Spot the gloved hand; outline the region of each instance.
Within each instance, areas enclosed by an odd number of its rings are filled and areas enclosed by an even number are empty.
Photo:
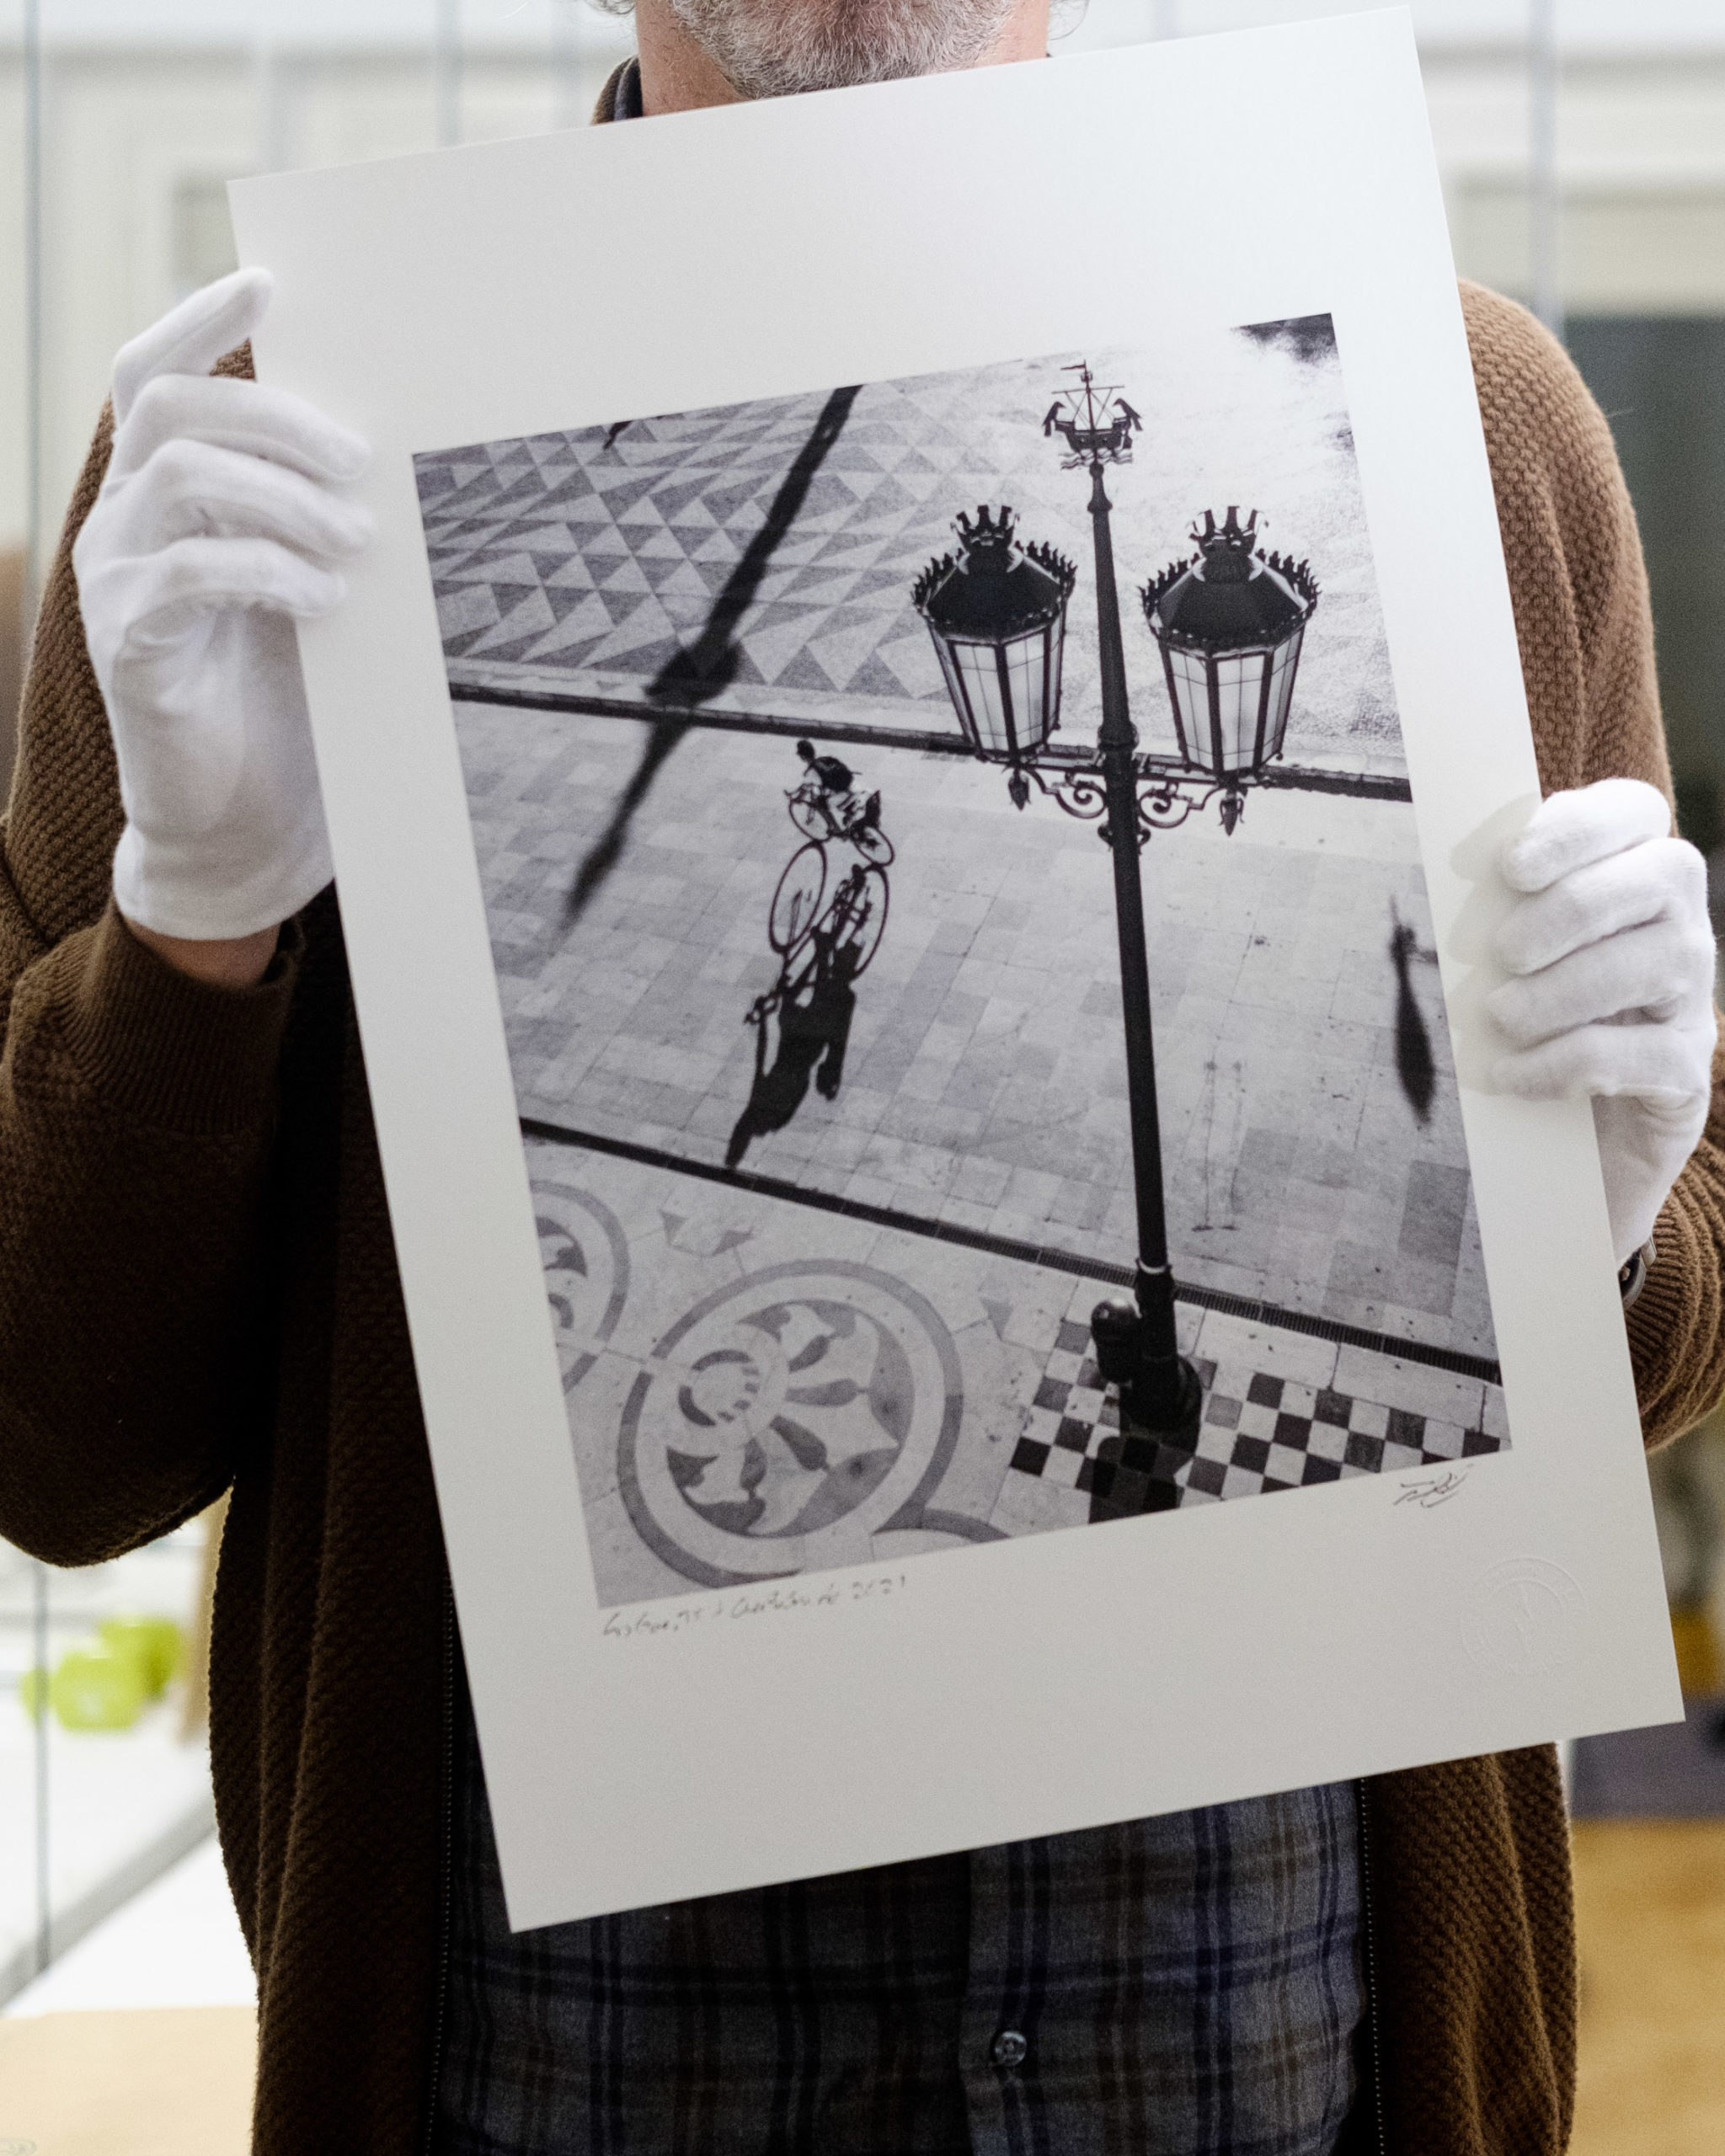
[[[1511,888],[1524,894],[1497,932],[1496,952],[1512,977],[1490,994],[1487,1006],[1514,1047],[1493,1069],[1499,1090],[1533,1099],[1591,1097],[1616,1261],[1621,1268],[1650,1237],[1658,1212],[1701,1134],[1708,1115],[1716,1024],[1712,1000],[1716,949],[1707,910],[1705,862],[1696,848],[1673,835],[1666,798],[1643,782],[1616,777],[1546,798],[1506,851],[1502,870]]]
[[[273,285],[265,271],[243,270],[194,295],[119,354],[112,378],[116,432],[109,472],[72,552],[88,646],[114,734],[126,824],[115,857],[115,892],[121,913],[142,926],[186,939],[242,938],[281,923],[305,905],[333,876],[293,622],[328,613],[345,593],[334,565],[354,557],[370,536],[371,518],[332,490],[358,478],[370,456],[366,445],[299,398],[248,381],[211,377],[209,367],[250,334],[265,313]]]

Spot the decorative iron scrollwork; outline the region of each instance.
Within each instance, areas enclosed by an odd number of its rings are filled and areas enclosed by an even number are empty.
[[[1224,831],[1231,836],[1239,823],[1245,804],[1244,790],[1236,783],[1209,780],[1199,775],[1188,777],[1149,768],[1140,760],[1136,786],[1140,846],[1156,830],[1172,830],[1217,800]]]
[[[1188,776],[1152,766],[1147,758],[1139,758],[1135,766],[1138,840],[1140,848],[1155,832],[1176,830],[1216,800],[1224,830],[1231,836],[1245,807],[1245,790],[1236,784],[1213,780],[1200,773]],[[1112,830],[1103,820],[1107,812],[1106,771],[1099,759],[1095,764],[1080,766],[1024,762],[1014,767],[1009,783],[1014,801],[1022,808],[1028,799],[1031,783],[1073,819],[1098,824],[1104,841],[1113,844]]]
[[[1054,800],[1066,814],[1080,821],[1097,821],[1106,810],[1106,779],[1099,764],[1089,766],[1033,766],[1027,767],[1039,791]]]

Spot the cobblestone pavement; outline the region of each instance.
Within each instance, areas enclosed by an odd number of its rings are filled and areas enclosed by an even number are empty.
[[[1498,1386],[1371,1350],[1183,1305],[1182,1339],[1205,1385],[1204,1421],[1191,1450],[1122,1434],[1118,1405],[1090,1362],[1087,1321],[1097,1282],[567,1145],[532,1143],[528,1155],[600,1598],[604,1606],[916,1554],[1413,1469],[1428,1497],[1508,1443]]]
[[[852,751],[895,847],[884,932],[860,978],[811,985],[763,1012],[786,981],[767,937],[776,886],[802,840],[785,812],[800,766],[784,741],[691,729],[661,764],[610,869],[573,924],[568,897],[638,768],[649,731],[636,723],[458,706],[458,721],[522,1115],[1023,1242],[1121,1262],[1132,1255],[1134,1222],[1110,860],[1094,833],[1041,799],[1015,813],[999,775],[953,758]],[[1476,1357],[1495,1355],[1453,1074],[1408,808],[1291,793],[1254,798],[1231,840],[1209,819],[1152,840],[1144,858],[1172,1251],[1180,1279]],[[1411,1017],[1431,1056],[1424,1118],[1404,1078],[1397,1040]],[[859,865],[842,843],[829,848],[829,891]],[[1414,947],[1397,965],[1397,924]]]

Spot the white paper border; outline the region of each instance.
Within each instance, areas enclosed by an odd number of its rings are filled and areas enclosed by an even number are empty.
[[[807,1611],[611,1641],[601,1639],[414,487],[414,451],[1079,348],[1127,346],[1176,316],[1219,326],[1329,311],[1340,342],[1460,1068],[1473,1069],[1486,937],[1503,902],[1487,857],[1538,794],[1495,513],[1408,19],[1398,10],[236,184],[240,258],[275,272],[277,301],[255,344],[260,376],[312,398],[376,446],[362,494],[380,528],[343,614],[302,638],[355,989],[512,1921],[525,1926],[1657,1720],[1680,1711],[1589,1118],[1464,1092],[1465,1118],[1515,1444],[1459,1501],[1432,1511],[1397,1504],[1400,1477],[1358,1479],[1292,1503],[1226,1505],[918,1561],[897,1594],[841,1593]]]

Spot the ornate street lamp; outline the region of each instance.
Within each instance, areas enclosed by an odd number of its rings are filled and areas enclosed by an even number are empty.
[[[1097,819],[1113,855],[1138,1235],[1134,1302],[1104,1300],[1092,1315],[1097,1364],[1103,1378],[1120,1386],[1124,1420],[1189,1446],[1195,1439],[1203,1398],[1196,1373],[1178,1351],[1172,1269],[1168,1257],[1139,851],[1152,825],[1140,803],[1136,732],[1130,721],[1105,469],[1132,461],[1131,444],[1143,421],[1115,386],[1097,384],[1087,364],[1078,365],[1078,384],[1059,392],[1043,424],[1045,436],[1060,435],[1067,446],[1062,468],[1090,471],[1103,708],[1095,765],[1048,776],[1025,746],[981,725],[964,688],[990,677],[990,662],[980,654],[964,675],[953,655],[951,629],[937,609],[954,572],[933,563],[916,586],[916,600],[929,626],[964,734],[980,756],[1009,764],[1011,795],[1021,809],[1029,797],[1026,773],[1073,815]],[[1017,654],[1035,643],[1030,627],[1005,615],[993,638],[993,680],[1004,685]],[[1045,553],[1024,557],[1058,584],[1061,613],[1071,589],[1070,566]],[[1146,781],[1151,814],[1172,798],[1170,781]],[[1058,710],[1045,700],[1038,709],[1043,742],[1053,730]],[[1058,693],[1058,673],[1041,676]],[[990,543],[997,548],[1003,510]]]
[[[1168,1260],[1151,1006],[1139,853],[1153,829],[1172,829],[1220,794],[1221,822],[1231,835],[1243,808],[1244,792],[1281,753],[1304,631],[1319,595],[1307,565],[1256,551],[1257,511],[1242,528],[1232,507],[1220,529],[1208,511],[1194,558],[1172,566],[1143,592],[1146,616],[1162,653],[1179,749],[1177,760],[1140,755],[1129,704],[1105,469],[1129,463],[1142,419],[1114,385],[1101,385],[1081,362],[1044,419],[1044,435],[1065,441],[1064,469],[1090,472],[1103,713],[1092,763],[1047,753],[1058,724],[1065,609],[1075,580],[1071,564],[1047,547],[1020,546],[1009,509],[957,520],[961,554],[932,562],[914,588],[967,743],[980,758],[1007,766],[1010,796],[1022,810],[1033,783],[1071,815],[1097,821],[1113,855],[1138,1235],[1134,1300],[1099,1303],[1091,1321],[1100,1374],[1120,1387],[1124,1419],[1180,1444],[1194,1440],[1202,1398],[1197,1374],[1178,1352],[1172,1272]]]
[[[1243,788],[1281,755],[1305,631],[1320,594],[1308,565],[1255,549],[1258,511],[1242,526],[1233,505],[1220,526],[1206,510],[1203,528],[1191,531],[1199,552],[1187,562],[1174,563],[1141,590],[1146,618],[1162,652],[1182,763],[1222,788],[1221,819],[1231,835],[1244,807]]]
[[[1009,792],[1022,809],[1030,793],[1025,771],[1058,725],[1067,605],[1077,574],[1072,563],[1049,547],[1017,544],[1013,510],[1003,505],[997,517],[984,504],[974,521],[961,514],[955,524],[960,552],[932,562],[914,586],[913,601],[925,619],[965,738],[978,755],[1009,766]]]

